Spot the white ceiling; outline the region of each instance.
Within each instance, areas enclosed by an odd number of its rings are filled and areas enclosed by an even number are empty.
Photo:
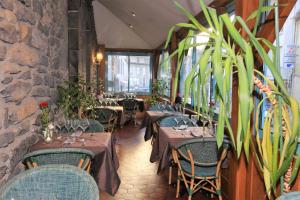
[[[182,22],[188,22],[187,18],[179,11],[175,5],[173,0],[99,0],[93,2],[98,44],[104,44],[106,48],[120,48],[143,49],[153,49],[158,47],[166,38],[170,28],[177,23]],[[199,0],[178,0],[179,3],[189,10],[195,15],[200,12]],[[128,28],[128,24],[133,24],[133,29]],[[132,11],[136,13],[136,17],[133,17],[131,13]],[[204,0],[208,4],[213,0]]]

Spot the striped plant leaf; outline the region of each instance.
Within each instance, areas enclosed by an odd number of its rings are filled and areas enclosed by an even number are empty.
[[[289,95],[279,71],[277,67],[276,47],[269,41],[264,38],[257,38],[255,34],[257,30],[259,19],[262,12],[267,12],[275,7],[264,7],[262,2],[260,2],[259,9],[251,14],[247,20],[255,19],[255,26],[254,30],[250,30],[243,19],[237,15],[232,22],[227,14],[223,14],[218,17],[216,10],[212,8],[207,8],[203,0],[198,0],[209,27],[200,24],[194,16],[178,3],[175,4],[179,9],[188,19],[189,23],[177,23],[169,32],[165,48],[167,47],[176,28],[179,27],[186,29],[188,33],[178,45],[178,49],[171,54],[170,57],[177,56],[177,64],[173,86],[173,98],[177,92],[178,79],[184,56],[188,49],[204,45],[205,49],[202,55],[192,68],[185,81],[185,85],[184,100],[193,93],[193,100],[196,104],[193,109],[197,111],[199,116],[208,117],[211,109],[208,104],[206,89],[210,76],[213,75],[215,82],[213,96],[216,104],[220,105],[218,119],[217,136],[217,143],[220,148],[224,135],[224,125],[229,131],[229,135],[239,158],[243,149],[248,161],[250,154],[250,146],[254,153],[258,168],[263,177],[267,195],[270,197],[271,193],[275,194],[276,186],[280,177],[285,173],[293,158],[297,145],[297,140],[299,136],[299,104],[295,99]],[[233,73],[237,73],[238,83],[238,125],[237,130],[232,130],[229,117],[231,105],[230,91]],[[253,77],[258,75],[264,85],[264,91],[267,87],[272,90],[256,105],[254,121],[254,137],[250,127],[251,123],[251,118],[254,107],[252,94],[254,90]],[[254,69],[254,52],[257,52],[259,56],[270,70],[274,78],[274,81],[265,76],[263,73]],[[265,101],[270,100],[270,98],[283,99],[281,104],[272,104],[268,110],[262,128],[262,133],[259,128],[259,124],[261,112],[261,107]],[[196,37],[197,31],[205,32],[210,40],[206,43],[197,43],[191,42],[191,38]],[[300,165],[300,156],[297,156],[296,164],[293,170],[292,179],[296,178],[297,173]],[[285,136],[283,140],[282,148],[279,148],[282,137],[281,127],[283,121],[285,124]],[[269,48],[273,53],[272,59],[264,48],[265,47]],[[241,34],[242,29],[247,35],[247,41]],[[223,35],[224,27],[229,34]]]

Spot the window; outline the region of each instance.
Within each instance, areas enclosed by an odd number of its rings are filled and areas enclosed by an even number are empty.
[[[106,92],[134,92],[140,94],[146,94],[150,93],[151,81],[152,76],[151,75],[152,55],[143,53],[111,53],[111,52],[107,54],[106,77]]]
[[[200,45],[202,46],[199,46],[192,48],[189,49],[186,56],[184,57],[180,73],[180,83],[179,90],[181,95],[184,95],[185,81],[192,68],[200,58],[204,51],[206,46],[204,45]],[[194,37],[192,42],[197,43],[207,43],[209,39],[209,37],[204,33],[200,33],[195,37]],[[189,98],[187,99],[187,103],[191,104],[193,107],[194,103],[193,94],[191,93]],[[208,85],[206,89],[207,89],[207,92],[209,98],[209,90],[210,86]],[[197,80],[195,80],[195,83],[197,83]],[[195,92],[196,94],[198,93],[196,92]]]
[[[299,103],[300,101],[300,94],[298,85],[300,78],[300,64],[298,56],[300,51],[300,21],[298,17],[300,13],[300,1],[298,0],[295,5],[293,9],[287,19],[282,29],[279,34],[280,50],[280,71],[285,84],[290,94],[296,97]],[[260,127],[263,127],[265,116],[266,118],[267,111],[271,105],[269,101],[265,101],[261,109],[261,113]],[[265,76],[271,80],[274,79],[269,69],[264,64],[264,72]],[[268,56],[272,57],[271,50]],[[264,93],[262,97],[265,97]],[[273,43],[276,44],[276,41]]]
[[[171,81],[172,76],[171,69],[171,65],[169,57],[169,53],[167,51],[161,53],[159,59],[159,63],[157,75],[157,80],[162,81],[163,81],[164,84],[166,89],[165,89],[162,91],[160,91],[160,94],[165,96],[170,97]]]

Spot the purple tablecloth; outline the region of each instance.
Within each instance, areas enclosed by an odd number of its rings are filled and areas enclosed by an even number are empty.
[[[169,166],[169,162],[171,158],[171,152],[173,147],[174,147],[181,142],[185,140],[195,138],[194,134],[198,136],[196,137],[215,137],[212,129],[205,128],[201,127],[190,127],[186,130],[181,131],[175,130],[171,127],[160,127],[159,131],[158,136],[154,142],[152,148],[151,156],[150,158],[150,162],[154,162],[159,161],[159,165],[157,173],[158,173],[162,172],[165,168]]]
[[[100,190],[108,193],[113,196],[117,191],[121,182],[119,176],[117,172],[118,166],[119,168],[119,163],[116,152],[115,147],[112,141],[111,133],[104,133],[95,133],[91,134],[89,133],[85,133],[80,137],[85,138],[86,143],[84,147],[79,141],[73,144],[67,145],[63,144],[64,138],[59,140],[57,139],[50,143],[46,143],[42,140],[41,140],[30,148],[30,151],[40,150],[40,149],[63,148],[80,148],[89,150],[95,153],[95,157],[92,161],[92,173],[97,183]]]

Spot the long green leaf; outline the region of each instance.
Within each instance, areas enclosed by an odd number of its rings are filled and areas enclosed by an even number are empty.
[[[252,43],[259,54],[267,65],[271,72],[277,84],[279,85],[281,92],[283,92],[285,96],[289,96],[286,88],[282,78],[274,65],[269,57],[269,56],[261,45],[249,29],[246,24],[242,19],[241,17],[237,16],[236,18],[237,20],[246,32],[248,35]]]
[[[245,42],[241,35],[240,34],[232,23],[228,15],[229,14],[223,14],[222,16],[221,14],[221,19],[222,19],[228,31],[231,36],[231,37],[239,46],[240,47],[245,51],[246,51]]]
[[[203,32],[207,32],[207,33],[209,32],[207,28],[200,24],[196,18],[182,6],[178,3],[175,0],[175,4],[177,8],[179,8],[180,11],[185,14],[188,18],[199,30]]]
[[[246,70],[244,64],[243,59],[241,56],[237,56],[238,66],[238,75],[239,83],[238,87],[239,95],[239,101],[241,113],[242,134],[243,135],[245,135],[247,133],[248,129],[248,125],[250,118],[249,114],[250,108],[250,97],[249,88],[249,83]]]

